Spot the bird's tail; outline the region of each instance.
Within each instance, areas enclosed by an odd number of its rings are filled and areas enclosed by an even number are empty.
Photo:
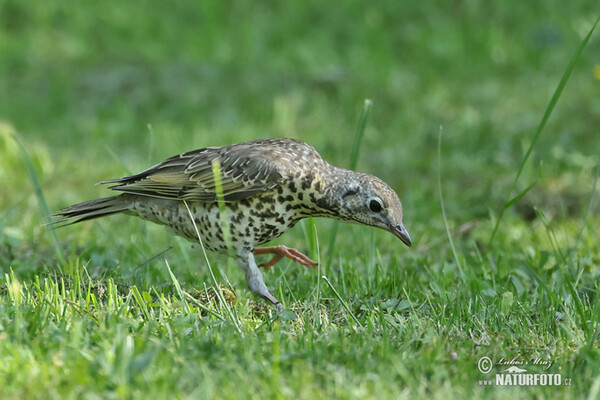
[[[52,215],[56,219],[44,225],[51,225],[55,227],[59,227],[72,224],[79,222],[126,211],[129,209],[129,202],[124,195],[120,195],[98,199],[76,204],[63,209]]]

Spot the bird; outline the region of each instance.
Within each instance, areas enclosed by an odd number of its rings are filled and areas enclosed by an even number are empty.
[[[314,147],[300,140],[287,138],[270,138],[216,147],[207,147],[179,154],[134,175],[99,182],[120,194],[72,205],[55,213],[49,224],[58,227],[114,214],[123,213],[166,226],[175,234],[196,243],[200,242],[208,250],[234,257],[243,271],[250,291],[283,311],[284,305],[269,292],[260,269],[267,270],[284,257],[288,258],[308,268],[317,267],[317,263],[297,250],[283,245],[258,247],[280,236],[304,217],[323,217],[380,228],[392,233],[408,246],[412,245],[411,237],[404,225],[402,204],[396,192],[376,176],[336,167],[324,160]],[[257,265],[255,255],[273,254],[271,261]]]

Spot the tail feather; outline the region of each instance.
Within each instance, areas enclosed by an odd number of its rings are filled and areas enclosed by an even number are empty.
[[[58,218],[44,225],[51,225],[55,227],[60,227],[100,217],[126,211],[129,209],[129,202],[124,199],[122,195],[93,200],[73,205],[59,211],[51,216]]]

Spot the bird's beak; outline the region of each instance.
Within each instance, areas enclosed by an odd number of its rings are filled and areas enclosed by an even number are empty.
[[[405,244],[409,247],[413,246],[412,245],[412,242],[409,234],[405,227],[401,224],[397,225],[390,225],[390,231],[397,237]]]

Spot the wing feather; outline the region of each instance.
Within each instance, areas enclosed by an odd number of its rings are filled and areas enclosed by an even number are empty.
[[[293,167],[285,153],[291,151],[281,146],[286,143],[308,149],[313,148],[302,142],[283,139],[274,139],[236,144],[230,146],[205,148],[181,154],[170,158],[138,174],[114,180],[99,182],[103,184],[112,184],[111,189],[122,192],[152,197],[183,200],[210,202],[216,200],[216,189],[212,166],[213,161],[218,161],[220,165],[221,177],[224,198],[229,201],[240,200],[273,188],[280,184]]]

